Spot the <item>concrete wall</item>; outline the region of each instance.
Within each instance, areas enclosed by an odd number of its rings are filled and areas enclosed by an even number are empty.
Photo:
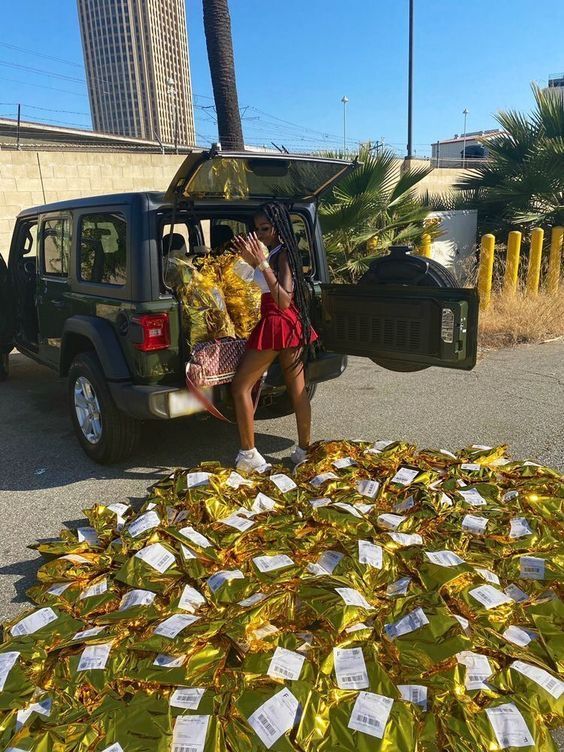
[[[15,218],[23,208],[72,198],[140,190],[165,190],[184,157],[175,155],[103,152],[0,151],[0,253],[7,259]],[[454,182],[461,174],[459,170],[441,169],[432,172],[420,185],[419,190],[436,194],[449,192]]]

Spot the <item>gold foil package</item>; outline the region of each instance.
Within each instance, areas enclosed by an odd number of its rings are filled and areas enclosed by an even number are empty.
[[[563,725],[564,607],[559,597],[562,578],[562,478],[554,471],[536,464],[507,461],[504,447],[471,446],[455,453],[384,440],[373,443],[344,441],[318,442],[292,476],[283,466],[250,477],[211,462],[189,471],[179,469],[153,486],[140,509],[106,499],[85,512],[88,524],[35,547],[45,559],[28,594],[37,607],[4,625],[0,665],[0,746],[33,752],[140,752],[177,750],[199,752],[297,751],[467,752],[522,749],[555,750],[548,728]],[[208,276],[208,292],[228,279],[232,291],[241,290],[226,257],[183,272],[182,283],[188,289],[195,273]],[[225,297],[225,309],[241,327],[249,326]],[[193,332],[217,320],[204,311]]]

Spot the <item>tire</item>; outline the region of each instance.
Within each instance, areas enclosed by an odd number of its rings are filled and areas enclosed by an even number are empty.
[[[72,423],[80,445],[89,458],[100,464],[114,463],[130,455],[136,446],[140,435],[140,423],[117,409],[107,385],[106,380],[97,356],[91,352],[83,352],[76,356],[70,367],[68,377],[68,397]]]
[[[290,398],[285,390],[284,393],[280,396],[270,405],[261,408],[260,413],[260,418],[278,418],[293,414],[294,410]],[[317,386],[316,384],[308,384],[306,387],[307,392],[310,400],[312,400],[316,392]]]
[[[9,353],[0,353],[0,382],[4,381],[8,378],[9,372]]]

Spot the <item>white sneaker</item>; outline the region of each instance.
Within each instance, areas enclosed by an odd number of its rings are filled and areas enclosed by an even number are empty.
[[[242,470],[248,472],[256,471],[268,464],[265,459],[256,448],[249,450],[240,450],[235,460],[235,468],[238,470]]]
[[[291,454],[290,459],[296,466],[304,462],[307,458],[307,450],[304,449],[298,446],[296,446]]]

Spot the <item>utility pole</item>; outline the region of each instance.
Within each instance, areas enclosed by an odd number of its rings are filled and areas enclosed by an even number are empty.
[[[175,154],[178,154],[178,100],[176,83],[175,79],[171,77],[167,82],[167,86],[169,95],[175,99],[173,99],[174,105],[174,146]]]
[[[341,100],[343,104],[343,157],[346,152],[346,104],[348,103],[349,99],[344,95]]]
[[[413,126],[413,47],[414,7],[414,0],[409,0],[409,49],[408,72],[408,127],[407,150],[407,158],[411,159],[413,155],[413,140],[412,136]]]
[[[466,107],[463,111],[464,119],[463,143],[462,162],[462,168],[465,169],[466,155],[466,151],[467,129],[467,117],[469,113],[468,109]]]
[[[17,133],[16,146],[17,150],[21,150],[20,141],[20,135],[21,113],[21,104],[18,104],[17,117]]]

